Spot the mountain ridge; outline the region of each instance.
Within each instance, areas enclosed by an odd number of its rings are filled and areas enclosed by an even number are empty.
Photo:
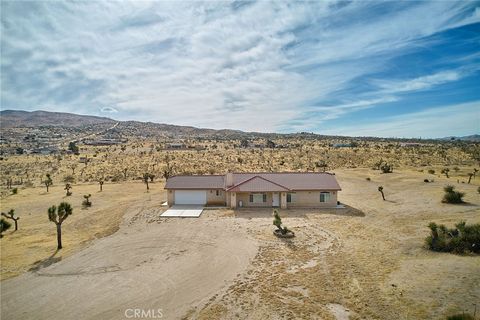
[[[184,126],[171,124],[130,120],[116,120],[107,117],[61,112],[55,112],[40,110],[33,111],[17,110],[0,110],[0,124],[2,128],[31,127],[55,126],[58,127],[76,127],[89,126],[99,124],[114,124],[118,122],[124,127],[147,127],[153,130],[164,132],[169,132],[182,135],[203,136],[248,136],[253,135],[261,137],[267,137],[276,135],[280,136],[299,135],[304,135],[325,136],[323,135],[304,132],[300,133],[274,133],[246,132],[241,130],[229,129],[218,129],[202,128],[191,126]],[[399,138],[386,138],[384,139],[403,140],[426,140],[449,141],[455,140],[460,141],[467,141],[480,142],[480,134],[473,134],[466,136],[451,136],[433,139]],[[380,137],[353,137],[333,135],[329,137],[352,138],[382,138]]]

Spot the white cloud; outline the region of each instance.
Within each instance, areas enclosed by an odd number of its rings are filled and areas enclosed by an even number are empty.
[[[292,4],[277,2],[257,2],[236,9],[225,2],[68,2],[2,3],[2,106],[37,109],[42,105],[56,106],[57,110],[86,113],[98,112],[98,106],[107,106],[101,112],[118,111],[115,116],[120,119],[133,119],[217,128],[230,128],[260,131],[273,131],[286,126],[293,119],[307,117],[309,113],[317,111],[317,116],[289,129],[301,131],[303,125],[313,125],[382,103],[398,100],[394,93],[424,89],[456,79],[454,73],[443,72],[399,83],[392,80],[377,83],[383,94],[343,98],[341,103],[331,106],[318,102],[339,92],[355,79],[384,69],[388,59],[420,45],[425,37],[450,28],[478,21],[478,15],[462,16],[471,4],[462,2],[426,2],[404,5],[376,17],[368,16],[379,3],[355,2],[343,5],[327,2],[299,2]]]
[[[356,136],[398,137],[405,137],[409,138],[413,137],[434,138],[452,136],[462,136],[480,133],[480,101],[474,101],[474,102],[430,108],[422,111],[384,118],[381,122],[365,122],[344,127],[338,127],[334,129],[325,130],[325,134],[336,134]]]
[[[100,111],[104,113],[116,113],[119,111],[112,107],[103,107],[99,109],[101,110]]]

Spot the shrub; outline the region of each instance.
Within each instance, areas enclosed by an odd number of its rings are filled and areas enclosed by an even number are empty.
[[[426,183],[427,183],[431,182],[427,179],[424,179],[425,184]]]
[[[455,191],[455,187],[450,185],[448,185],[444,187],[444,189],[445,193],[442,200],[443,203],[449,203],[454,204],[463,203],[462,199],[465,195],[465,193],[461,192]]]
[[[385,164],[381,165],[380,170],[381,168],[382,173],[392,173],[393,171],[393,167],[392,165],[388,165],[386,162]]]
[[[7,221],[5,219],[1,218],[0,221],[0,238],[3,237],[2,233],[7,230],[11,227],[11,224]]]
[[[18,193],[18,188],[14,188],[10,191],[12,191],[12,195],[13,193],[14,195]]]
[[[435,170],[431,169],[430,170],[429,168],[428,173],[433,175],[434,173],[435,175]]]
[[[463,313],[461,314],[457,314],[450,316],[447,317],[447,320],[475,320],[475,318],[469,314],[465,314]]]
[[[64,177],[63,181],[66,183],[73,183],[75,182],[75,178],[71,175],[68,175]]]
[[[428,226],[432,232],[425,240],[429,250],[442,252],[465,253],[467,252],[480,253],[480,224],[475,224],[467,226],[465,222],[461,221],[455,225],[455,228],[450,229],[443,225],[438,225],[432,222]]]
[[[371,178],[369,177],[366,178],[367,181],[371,181]]]

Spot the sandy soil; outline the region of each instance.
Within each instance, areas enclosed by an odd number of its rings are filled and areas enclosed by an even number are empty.
[[[340,194],[340,200],[349,206],[341,210],[288,210],[283,212],[285,224],[295,230],[297,237],[291,240],[279,241],[263,231],[271,224],[271,218],[263,218],[259,211],[245,210],[236,212],[236,216],[246,218],[244,224],[260,243],[260,250],[244,278],[239,280],[223,295],[201,310],[192,311],[192,317],[207,319],[237,318],[242,319],[391,319],[401,317],[408,319],[426,319],[441,318],[453,313],[465,311],[473,314],[474,304],[480,302],[480,256],[462,256],[430,252],[423,247],[424,239],[429,232],[427,225],[431,221],[452,225],[460,220],[465,220],[469,223],[480,223],[480,197],[476,191],[477,185],[455,184],[459,190],[467,192],[466,205],[449,205],[441,203],[442,187],[452,181],[437,176],[434,183],[424,183],[425,173],[404,171],[383,175],[371,170],[338,170],[337,174],[343,190]],[[383,202],[377,188],[380,184],[384,186],[387,200]]]
[[[166,196],[158,190],[137,201],[128,200],[122,225],[113,235],[93,241],[89,246],[52,265],[45,264],[33,271],[1,282],[2,319],[123,319],[126,308],[162,309],[165,319],[390,319],[394,318],[423,319],[441,318],[454,312],[473,311],[473,304],[480,302],[480,257],[435,253],[425,250],[423,243],[430,221],[452,225],[462,219],[470,223],[480,223],[480,197],[476,191],[480,178],[468,185],[437,176],[434,183],[423,183],[428,174],[409,170],[385,174],[368,169],[346,169],[336,171],[343,190],[338,199],[347,205],[345,209],[313,209],[282,210],[283,222],[297,233],[293,240],[279,240],[273,236],[271,209],[208,210],[198,219],[167,219],[158,217],[161,211],[156,198]],[[447,205],[440,202],[443,185],[454,182],[458,190],[467,192],[466,205]],[[383,184],[387,200],[383,202],[376,188]]]
[[[6,281],[2,281],[2,318],[11,319],[123,319],[132,312],[126,309],[160,310],[165,319],[177,319],[186,313],[191,306],[200,305],[229,285],[238,274],[247,267],[257,251],[256,244],[237,223],[225,220],[212,221],[208,219],[203,223],[193,219],[158,219],[161,210],[136,207],[130,212],[118,232],[111,236],[94,242],[91,246],[57,263]],[[156,219],[153,223],[146,223],[146,218],[152,222],[152,216]]]
[[[13,224],[1,240],[1,279],[5,279],[22,273],[31,269],[36,269],[60,260],[85,247],[93,240],[107,236],[117,231],[124,215],[147,202],[152,206],[160,207],[160,203],[166,199],[162,183],[152,184],[149,194],[142,183],[129,182],[121,184],[104,184],[103,191],[99,193],[99,186],[94,184],[86,184],[74,185],[72,190],[73,196],[65,197],[64,185],[54,185],[47,194],[45,187],[20,189],[19,194],[10,196],[1,200],[1,211],[6,212],[13,207],[19,219],[19,231],[14,231]],[[53,205],[57,205],[63,201],[70,202],[73,208],[73,213],[62,225],[62,240],[64,248],[58,253],[52,256],[56,248],[56,226],[48,220],[47,209]],[[81,206],[84,194],[92,194],[90,200],[93,204],[90,208],[86,209]]]

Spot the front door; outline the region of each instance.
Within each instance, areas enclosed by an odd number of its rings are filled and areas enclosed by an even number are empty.
[[[280,194],[278,193],[273,193],[272,196],[272,206],[274,207],[278,207],[280,203]]]

